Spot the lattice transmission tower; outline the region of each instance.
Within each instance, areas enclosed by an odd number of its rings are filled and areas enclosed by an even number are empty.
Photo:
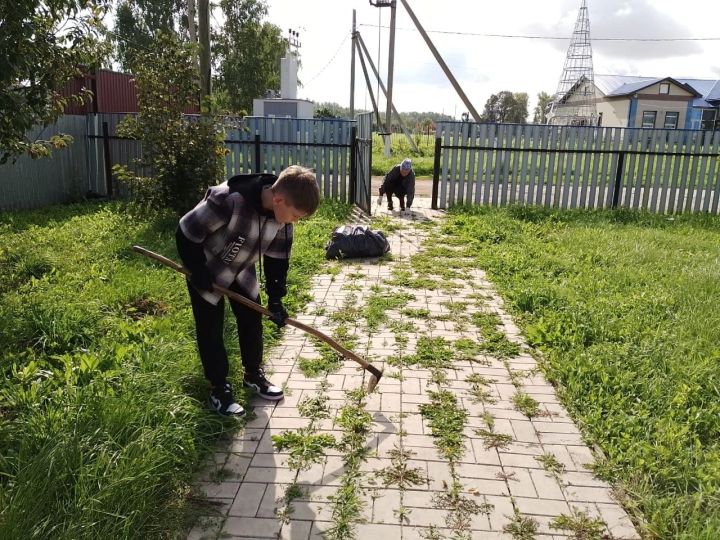
[[[587,5],[587,0],[582,0],[580,8],[566,57],[564,68],[548,114],[548,123],[555,125],[595,125],[597,121],[597,112],[595,96],[594,77],[589,16]]]

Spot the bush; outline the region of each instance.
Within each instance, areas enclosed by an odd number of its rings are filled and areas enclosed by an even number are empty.
[[[137,54],[132,65],[138,90],[139,115],[127,117],[118,127],[118,135],[142,140],[142,156],[137,161],[139,175],[122,165],[115,165],[113,169],[118,178],[130,185],[135,203],[148,208],[170,208],[182,215],[195,205],[209,185],[217,185],[224,173],[222,158],[226,152],[223,142],[225,134],[215,116],[209,113],[199,117],[186,117],[183,112],[198,103],[198,85],[192,45],[179,43],[176,37],[162,33],[156,41],[156,46],[144,55]],[[205,105],[208,110],[213,106],[209,100]]]

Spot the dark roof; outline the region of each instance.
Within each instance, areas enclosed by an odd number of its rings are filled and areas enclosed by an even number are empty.
[[[660,82],[669,81],[685,89],[696,97],[692,106],[700,106],[713,107],[708,101],[720,100],[720,80],[664,77],[647,77],[616,75],[595,75],[595,86],[608,97],[617,97],[632,94]]]

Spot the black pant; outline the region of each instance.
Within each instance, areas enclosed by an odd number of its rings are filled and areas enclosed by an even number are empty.
[[[226,381],[229,370],[228,359],[223,338],[224,314],[224,297],[216,306],[204,300],[194,287],[188,283],[188,287],[195,323],[198,348],[204,371],[205,376],[213,386],[222,386]],[[230,304],[236,320],[238,336],[242,361],[246,373],[253,373],[257,371],[261,364],[263,353],[262,326],[262,318],[260,314],[230,299]],[[241,294],[235,283],[228,288]],[[259,296],[255,302],[260,301]]]
[[[399,200],[400,208],[403,209],[405,208],[405,199],[406,191],[401,187],[397,187],[392,191],[386,192],[387,199],[389,208],[393,206],[392,197],[393,193]]]

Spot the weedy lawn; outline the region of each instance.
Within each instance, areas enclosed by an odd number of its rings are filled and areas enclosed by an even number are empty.
[[[163,538],[179,536],[199,502],[187,488],[195,471],[218,434],[238,427],[237,422],[221,418],[205,409],[207,390],[195,349],[192,318],[183,277],[133,253],[130,246],[136,243],[175,258],[174,233],[176,217],[131,217],[121,203],[60,206],[32,212],[7,213],[0,216],[0,494],[0,539]],[[306,302],[310,277],[319,270],[324,254],[323,246],[332,229],[348,215],[349,206],[326,200],[315,217],[297,226],[289,283],[288,309],[292,314]],[[231,356],[238,358],[234,321],[228,316],[226,330]],[[265,329],[268,340],[278,339],[270,324]]]
[[[629,212],[562,212],[533,208],[488,209],[475,207],[453,209],[442,230],[448,242],[466,246],[466,254],[474,254],[506,300],[531,344],[543,351],[547,373],[589,439],[599,444],[608,459],[597,466],[599,474],[624,486],[627,503],[647,521],[647,534],[661,538],[702,539],[720,538],[720,292],[720,218],[700,215],[671,217]]]

